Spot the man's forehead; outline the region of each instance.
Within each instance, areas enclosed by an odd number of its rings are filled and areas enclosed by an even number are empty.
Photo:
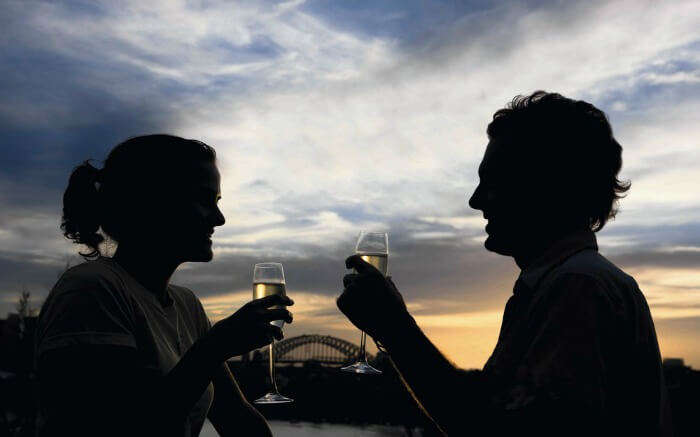
[[[502,141],[491,139],[487,145],[482,161],[479,167],[479,176],[482,177],[487,174],[503,168],[503,164],[507,161],[504,155],[504,146]]]

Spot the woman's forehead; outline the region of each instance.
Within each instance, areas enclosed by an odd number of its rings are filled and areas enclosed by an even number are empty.
[[[190,182],[195,185],[207,188],[210,188],[216,192],[219,192],[221,180],[219,170],[214,162],[201,162],[194,165],[188,178]]]

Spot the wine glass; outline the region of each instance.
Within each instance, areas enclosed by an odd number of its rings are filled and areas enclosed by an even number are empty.
[[[278,263],[259,263],[254,265],[253,282],[253,299],[258,299],[272,295],[286,295],[284,273],[282,264]],[[256,404],[272,404],[293,402],[293,399],[284,396],[280,394],[276,385],[274,359],[274,337],[269,346],[269,371],[271,383],[271,391],[254,401]],[[281,328],[285,325],[283,320],[276,320],[269,323]],[[271,308],[282,308],[282,306],[274,306]]]
[[[375,267],[385,276],[387,275],[388,263],[388,233],[375,233],[362,231],[359,235],[355,251],[356,254],[360,255],[361,259]],[[366,333],[362,330],[360,347],[361,349],[359,361],[351,365],[341,368],[341,370],[352,373],[371,374],[380,374],[383,372],[371,366],[367,361],[366,348]]]

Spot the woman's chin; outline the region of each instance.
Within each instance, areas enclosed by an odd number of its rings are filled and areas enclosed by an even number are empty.
[[[213,252],[211,248],[208,248],[202,252],[197,260],[197,261],[204,262],[208,262],[212,260],[213,258]]]
[[[187,258],[186,256],[187,261],[192,262],[210,262],[213,258],[213,252],[210,244],[206,246],[200,246],[189,251]]]

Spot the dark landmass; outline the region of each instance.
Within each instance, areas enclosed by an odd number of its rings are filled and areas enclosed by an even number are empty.
[[[340,365],[328,365],[312,359],[293,363],[280,363],[277,367],[277,380],[280,391],[296,401],[291,404],[257,406],[264,416],[271,420],[337,423],[362,425],[375,424],[402,426],[408,435],[420,428],[425,436],[440,435],[432,423],[420,410],[402,385],[398,376],[386,355],[379,353],[370,363],[385,372],[380,376],[348,374],[339,370]],[[0,320],[0,437],[33,436],[37,405],[38,381],[32,369],[35,317],[21,317],[12,313],[6,320]],[[664,370],[673,412],[675,437],[695,437],[700,429],[700,371],[685,366],[682,359],[665,359]],[[252,401],[269,390],[268,367],[264,357],[258,353],[252,359],[232,360],[228,363],[247,398]]]

